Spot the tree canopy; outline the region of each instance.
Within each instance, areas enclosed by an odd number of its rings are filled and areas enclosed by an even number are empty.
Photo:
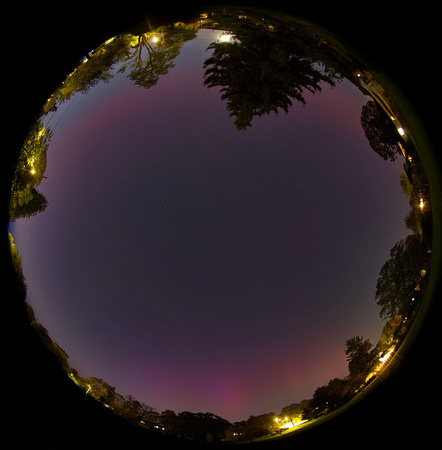
[[[314,418],[324,413],[334,410],[341,406],[349,400],[349,392],[347,384],[345,380],[339,378],[331,379],[328,384],[318,388],[315,391],[312,399],[304,410],[303,414],[303,418],[309,420]]]
[[[279,426],[276,421],[277,417],[275,413],[267,413],[256,416],[251,416],[247,419],[236,423],[231,427],[231,431],[234,435],[239,436],[240,440],[248,440],[253,442],[253,440],[262,436],[268,435],[279,430]]]
[[[376,302],[381,308],[380,313],[381,318],[388,320],[396,315],[404,312],[409,305],[413,293],[422,278],[422,270],[426,269],[428,259],[426,247],[421,241],[418,235],[412,234],[396,243],[390,252],[390,257],[382,267],[376,286],[376,292],[375,296]]]
[[[370,100],[367,104],[363,106],[361,116],[361,124],[370,146],[380,156],[385,160],[395,161],[398,155],[402,154],[401,150],[398,144],[398,134],[392,122],[385,113],[375,102]]]
[[[222,440],[225,436],[226,431],[231,425],[228,421],[211,413],[193,413],[186,411],[176,414],[173,411],[167,410],[160,415],[160,421],[166,432],[168,434],[201,442],[212,442]]]
[[[287,113],[295,100],[302,104],[306,103],[304,91],[314,93],[321,90],[321,82],[333,85],[338,76],[325,68],[313,58],[313,41],[306,42],[305,35],[297,36],[294,30],[282,26],[265,24],[255,24],[250,21],[241,20],[232,26],[233,38],[228,42],[214,42],[208,48],[213,50],[212,56],[205,61],[205,86],[210,87],[220,86],[221,99],[226,100],[229,116],[235,116],[234,125],[239,131],[251,126],[252,117],[273,113],[277,114],[281,109]]]
[[[45,129],[40,122],[36,122],[30,131],[21,149],[17,163],[15,174],[11,189],[11,193],[9,213],[11,222],[20,217],[30,217],[40,212],[44,211],[47,205],[47,199],[35,188],[41,183],[46,167],[46,154],[52,134],[49,130]]]
[[[347,360],[349,363],[349,371],[351,375],[359,373],[363,373],[367,368],[370,362],[370,349],[373,347],[369,339],[365,339],[361,336],[356,336],[351,338],[346,341],[346,349],[345,353],[347,356]]]

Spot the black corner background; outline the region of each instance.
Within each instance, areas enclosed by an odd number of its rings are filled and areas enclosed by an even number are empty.
[[[49,449],[119,450],[184,448],[184,444],[171,441],[166,442],[117,418],[79,391],[68,379],[36,338],[27,321],[23,302],[10,265],[6,233],[8,194],[15,161],[22,142],[45,101],[84,55],[110,37],[147,19],[156,24],[173,17],[190,16],[201,6],[212,4],[190,1],[181,3],[147,2],[137,5],[132,2],[105,2],[57,3],[55,8],[46,3],[32,2],[27,5],[13,2],[2,12],[2,138],[1,191],[2,236],[1,241],[2,268],[1,312],[2,322],[0,383],[3,417],[1,421],[0,448],[5,450],[32,449]],[[437,151],[438,147],[440,91],[438,65],[440,36],[436,8],[425,1],[402,4],[380,1],[343,3],[272,0],[240,3],[289,13],[322,26],[349,42],[393,79],[406,96],[421,119]],[[420,332],[403,362],[381,386],[346,413],[321,426],[289,439],[261,446],[265,448],[310,449],[424,449],[437,448],[438,422],[437,414],[440,400],[438,365],[439,348],[437,331],[440,320],[440,284],[436,290],[433,304]],[[434,153],[434,164],[441,168],[441,153]]]

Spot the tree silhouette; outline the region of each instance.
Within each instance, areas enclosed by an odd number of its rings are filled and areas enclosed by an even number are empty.
[[[397,242],[391,250],[389,259],[382,268],[376,286],[376,292],[375,297],[377,304],[381,307],[380,314],[381,318],[388,320],[398,314],[404,313],[410,305],[412,295],[419,283],[422,277],[421,271],[426,269],[428,258],[426,247],[421,241],[418,235],[413,234]]]
[[[167,74],[170,69],[174,67],[174,60],[179,54],[184,43],[196,36],[196,30],[193,25],[177,24],[176,25],[161,29],[156,32],[150,32],[138,35],[132,42],[132,45],[125,60],[119,70],[122,73],[129,68],[130,71],[128,77],[137,85],[145,88],[149,88],[157,84],[160,76]],[[157,43],[152,42],[153,38]]]
[[[21,217],[30,217],[40,212],[44,211],[47,205],[47,200],[43,195],[36,190],[42,179],[46,168],[46,154],[52,134],[49,130],[44,128],[40,122],[36,122],[30,131],[20,151],[16,167],[15,174],[11,188],[9,215],[11,221]]]
[[[93,87],[101,83],[107,83],[113,78],[114,74],[113,69],[123,60],[128,57],[128,48],[130,47],[133,36],[129,34],[121,34],[107,41],[84,57],[79,65],[74,69],[53,94],[44,106],[42,115],[57,109],[58,105],[68,101],[77,93],[87,94]]]
[[[372,149],[377,153],[385,160],[395,161],[398,155],[402,154],[398,142],[398,134],[396,129],[391,121],[386,115],[384,111],[373,101],[370,100],[367,104],[363,106],[361,116],[361,124],[365,134]]]
[[[286,417],[290,420],[293,425],[297,422],[301,421],[302,419],[304,409],[307,408],[311,400],[304,400],[299,403],[296,403],[283,407],[281,411],[280,415]]]
[[[166,433],[182,438],[203,442],[208,442],[219,441],[225,437],[225,433],[231,424],[226,420],[211,413],[193,413],[186,411],[181,412],[177,415],[174,411],[167,410],[162,412],[160,418],[160,422]]]
[[[14,242],[12,234],[8,231],[9,246],[11,254],[11,258],[15,274],[19,285],[18,286],[23,298],[25,298],[26,294],[27,287],[25,278],[23,273],[22,264],[22,259]]]
[[[277,114],[281,109],[287,113],[295,100],[305,105],[304,90],[314,93],[321,90],[320,83],[325,82],[333,86],[337,75],[333,76],[331,71],[321,70],[317,60],[312,59],[309,45],[302,39],[298,39],[295,32],[283,26],[250,23],[245,20],[241,20],[231,27],[235,37],[229,42],[214,42],[208,48],[213,50],[212,56],[205,61],[205,86],[210,87],[220,86],[221,99],[226,101],[230,117],[235,116],[234,126],[239,130],[243,130],[250,126],[253,117],[273,113]]]
[[[48,204],[47,200],[44,195],[39,192],[33,187],[29,185],[29,188],[15,194],[11,203],[10,216],[11,222],[18,218],[28,218],[34,216],[39,213],[44,211]]]
[[[142,424],[150,428],[158,426],[159,420],[159,415],[152,407],[145,404],[139,401],[131,395],[127,395],[124,399],[122,407],[124,417],[128,419],[137,424]]]
[[[350,375],[354,375],[360,373],[364,373],[369,367],[371,360],[371,356],[370,351],[373,345],[371,343],[368,338],[364,340],[362,336],[358,336],[351,338],[346,341],[346,352]]]
[[[341,406],[349,400],[349,390],[346,381],[339,378],[336,378],[329,381],[327,385],[317,388],[314,393],[312,399],[304,410],[303,414],[303,418],[309,420],[327,412],[329,412]]]
[[[272,433],[279,430],[279,426],[275,420],[277,417],[275,413],[268,413],[255,416],[251,416],[246,420],[234,423],[230,429],[230,432],[237,436],[239,436],[241,440],[248,439],[251,443],[255,439]]]
[[[107,83],[118,73],[128,72],[128,76],[136,85],[147,88],[154,86],[158,81],[160,76],[166,74],[173,65],[173,61],[178,55],[184,42],[195,37],[196,33],[194,24],[177,24],[160,30],[139,31],[137,35],[130,33],[119,34],[89,53],[64,81],[43,107],[42,114],[57,110],[58,105],[69,100],[77,93],[87,94],[94,87],[101,83]],[[160,35],[162,36],[155,45],[150,41]]]

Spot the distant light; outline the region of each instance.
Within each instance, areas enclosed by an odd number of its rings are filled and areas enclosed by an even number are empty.
[[[302,420],[294,424],[295,427],[307,422],[309,420]]]
[[[422,197],[420,200],[420,205],[419,205],[422,210],[424,207],[424,200]]]
[[[398,131],[401,136],[405,135],[405,133],[402,127],[401,127],[397,129],[399,130]]]
[[[159,37],[157,36],[153,36],[152,39],[153,42],[155,43],[159,42]]]
[[[226,34],[222,34],[219,38],[219,42],[227,43],[232,41],[233,36],[234,35],[225,33]]]
[[[379,361],[382,363],[386,362],[393,352],[394,351],[394,347],[387,350],[389,351],[385,353],[383,357],[379,358]]]

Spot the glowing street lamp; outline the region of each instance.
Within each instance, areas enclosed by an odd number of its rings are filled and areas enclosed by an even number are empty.
[[[229,33],[224,33],[220,35],[219,39],[218,39],[220,43],[228,43],[232,41],[234,37],[235,36]]]

